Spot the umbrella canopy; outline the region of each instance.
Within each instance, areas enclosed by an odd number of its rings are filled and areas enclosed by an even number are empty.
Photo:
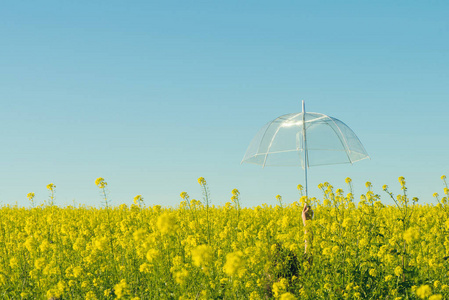
[[[307,167],[321,165],[353,163],[370,157],[356,135],[348,126],[338,119],[319,113],[305,112],[304,103],[303,101],[303,112],[288,114],[279,117],[268,123],[262,127],[253,139],[248,148],[241,163],[251,163],[263,166],[301,166],[305,169],[306,185],[306,194],[307,192]]]

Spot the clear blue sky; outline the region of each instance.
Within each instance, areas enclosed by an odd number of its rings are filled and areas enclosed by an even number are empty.
[[[77,203],[100,206],[100,196],[94,180],[101,176],[108,182],[112,204],[131,203],[135,195],[142,194],[147,204],[178,205],[181,191],[187,191],[194,199],[202,197],[197,177],[204,176],[210,186],[213,204],[223,204],[230,199],[232,188],[240,188],[243,205],[276,204],[275,196],[280,193],[288,203],[298,200],[296,185],[304,182],[303,170],[295,168],[264,168],[240,163],[249,143],[260,127],[280,115],[300,111],[302,98],[306,101],[306,110],[328,114],[343,121],[354,130],[373,159],[352,165],[316,167],[309,170],[310,195],[321,197],[316,185],[327,180],[336,187],[345,187],[344,178],[352,176],[357,196],[366,191],[364,183],[368,180],[374,183],[374,190],[384,196],[380,186],[388,183],[394,192],[399,192],[398,175],[406,178],[411,196],[417,196],[425,203],[431,203],[433,191],[442,194],[441,174],[449,174],[449,20],[449,2],[442,1],[156,1],[3,1],[0,7],[0,124],[2,145],[0,149],[0,200],[2,204],[27,205],[26,193],[35,191],[38,204],[48,198],[47,183],[56,183],[56,203],[63,205]]]

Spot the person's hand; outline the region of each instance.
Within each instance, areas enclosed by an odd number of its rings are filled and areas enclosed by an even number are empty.
[[[310,206],[305,203],[302,212],[302,218],[304,226],[306,226],[306,220],[310,220],[311,219],[313,215],[313,211]]]

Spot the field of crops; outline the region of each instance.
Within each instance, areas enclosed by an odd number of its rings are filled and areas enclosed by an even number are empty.
[[[230,191],[230,202],[221,207],[211,205],[207,183],[203,178],[198,179],[204,197],[199,200],[190,199],[187,193],[181,193],[181,202],[178,208],[146,207],[141,196],[136,197],[132,206],[109,207],[108,202],[107,185],[102,177],[95,182],[103,194],[104,207],[60,207],[53,205],[55,185],[49,185],[50,199],[48,204],[27,208],[6,205],[1,208],[0,231],[0,298],[6,299],[279,299],[449,299],[449,208],[447,203],[448,187],[444,188],[444,198],[435,195],[435,205],[420,205],[416,198],[408,198],[404,177],[398,179],[403,191],[401,195],[390,194],[386,185],[382,198],[396,201],[394,206],[381,204],[381,197],[371,192],[371,184],[367,182],[367,193],[354,200],[350,178],[345,192],[326,183],[319,185],[323,192],[321,199],[301,197],[302,187],[298,185],[299,201],[289,205],[282,204],[282,197],[278,196],[279,204],[273,207],[266,205],[250,208],[241,208],[239,190]],[[312,206],[314,216],[304,224],[301,216],[305,201]]]

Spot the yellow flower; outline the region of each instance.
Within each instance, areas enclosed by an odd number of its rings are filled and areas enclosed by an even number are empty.
[[[145,273],[150,273],[151,271],[151,265],[148,264],[148,263],[144,263],[140,265],[139,270],[140,272]]]
[[[51,183],[47,185],[47,189],[51,191],[52,191],[57,187],[52,183]]]
[[[224,266],[223,265],[223,270],[227,275],[232,276],[236,274],[243,266],[243,260],[242,258],[243,254],[240,250],[236,252],[227,254],[226,258],[226,262]]]
[[[185,279],[188,277],[189,273],[186,269],[182,268],[181,271],[175,272],[174,274],[175,282],[176,282],[181,285],[185,283]]]
[[[46,296],[49,299],[58,299],[60,296],[60,294],[57,289],[53,288],[47,291]]]
[[[395,268],[394,273],[395,275],[399,277],[399,276],[403,274],[403,269],[399,266]]]
[[[432,295],[432,290],[430,286],[428,285],[421,285],[416,291],[417,296],[421,298],[422,299],[424,299]]]
[[[23,243],[25,247],[26,247],[29,252],[35,252],[33,251],[37,248],[38,244],[36,240],[33,236],[29,236],[25,241],[24,243]]]
[[[232,192],[233,196],[239,196],[240,194],[240,193],[238,189],[233,189]]]
[[[45,259],[43,258],[38,258],[34,263],[35,268],[39,270],[40,269],[42,269],[45,265]]]
[[[369,181],[365,183],[365,186],[368,188],[372,187],[371,181],[370,183]]]
[[[57,285],[57,289],[60,294],[63,294],[64,292],[67,288],[67,284],[63,281],[59,281]]]
[[[256,291],[254,291],[252,292],[251,293],[249,297],[249,300],[262,300],[262,299]]]
[[[141,228],[140,228],[135,231],[134,231],[133,235],[134,239],[136,242],[140,242],[143,241],[144,237],[145,237],[146,233],[145,229]]]
[[[398,180],[402,187],[404,188],[405,184],[405,178],[401,176],[401,177],[398,178]]]
[[[443,298],[444,297],[440,294],[436,294],[431,296],[427,299],[430,300],[442,300]]]
[[[274,283],[272,289],[273,292],[275,297],[278,298],[281,293],[285,292],[288,286],[288,282],[285,278],[281,278],[280,281]]]
[[[413,241],[418,239],[419,237],[419,229],[415,228],[409,228],[404,234],[404,238],[408,243],[412,243]]]
[[[30,201],[34,201],[33,200],[35,196],[35,193],[31,192],[33,193],[29,193],[28,192],[27,197]]]
[[[133,200],[134,202],[134,204],[139,205],[142,201],[143,203],[143,197],[140,195],[136,195],[138,196],[135,196]]]
[[[94,292],[92,291],[88,291],[90,292],[87,292],[85,296],[85,300],[97,300],[97,298]]]
[[[185,192],[181,192],[180,197],[185,200],[189,198],[189,195]]]
[[[433,197],[437,198],[439,196],[438,193],[435,192],[433,195]]]
[[[107,186],[107,182],[105,182],[104,178],[100,177],[95,180],[95,184],[101,189],[105,188]]]
[[[198,183],[202,186],[206,185],[206,179],[205,181],[204,177],[199,177],[198,179]]]
[[[297,189],[297,190],[301,190],[299,191],[303,190],[303,186],[300,184],[298,184]]]
[[[352,183],[352,179],[349,177],[348,176],[345,180],[345,181],[348,185],[351,181]]]
[[[288,292],[287,293],[283,293],[280,297],[280,300],[296,300],[297,298],[292,294]]]
[[[441,180],[445,180],[446,179],[446,175],[442,175],[441,178]]]
[[[16,257],[12,257],[10,260],[10,265],[12,269],[15,269],[19,264],[19,262],[17,258]]]
[[[388,188],[388,186],[387,185],[383,185],[382,189],[385,190],[389,189]]]
[[[77,266],[73,268],[72,273],[73,271],[73,276],[76,278],[80,276],[81,275],[83,270],[81,266]]]
[[[129,285],[127,284],[125,279],[122,279],[119,284],[114,285],[114,292],[117,297],[117,299],[119,299],[127,295],[129,295],[130,291],[129,290]]]
[[[105,237],[98,238],[100,239],[95,240],[94,244],[95,248],[102,252],[106,250],[108,243],[108,238],[104,236]]]
[[[210,246],[206,245],[202,245],[198,246],[192,250],[192,260],[194,264],[194,265],[199,267],[208,264],[212,258],[212,249]]]
[[[159,230],[162,234],[167,234],[174,233],[174,232],[177,228],[177,221],[176,217],[172,214],[171,214],[167,212],[158,217],[156,225]]]
[[[149,249],[146,255],[147,260],[151,263],[152,262],[159,256],[159,251],[155,249]]]
[[[369,270],[369,275],[373,277],[376,277],[377,276],[377,272],[375,268],[374,270],[373,268]]]

